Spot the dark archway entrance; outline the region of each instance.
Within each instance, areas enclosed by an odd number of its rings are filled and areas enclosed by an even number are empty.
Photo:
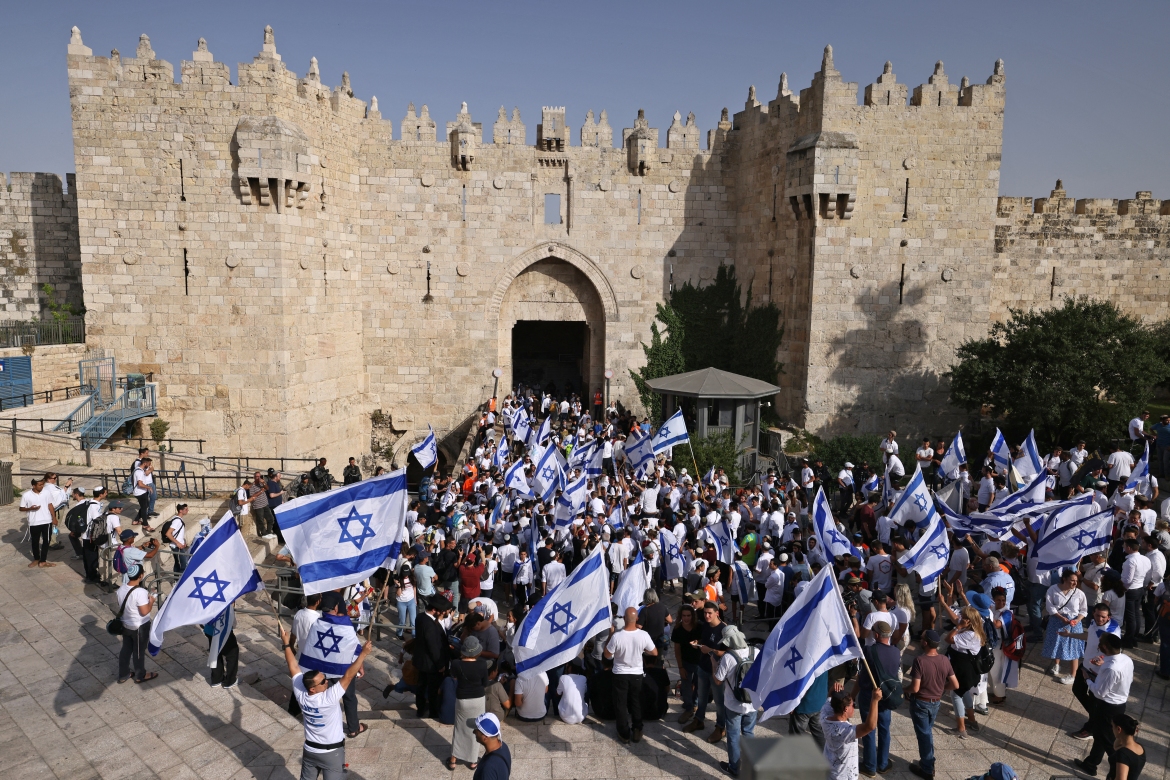
[[[589,330],[587,322],[519,320],[512,329],[512,361],[513,383],[551,392],[557,397],[576,392],[584,397],[589,389],[584,378],[588,376]]]

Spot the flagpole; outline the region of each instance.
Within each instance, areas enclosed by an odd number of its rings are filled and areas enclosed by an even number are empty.
[[[688,434],[688,448],[692,457],[692,462],[695,468],[695,478],[701,481],[702,476],[697,465],[697,462],[694,455],[690,440]]]
[[[874,689],[879,689],[864,653],[864,647],[853,627],[853,616],[849,616],[848,622],[850,633],[858,645],[861,657],[861,661],[865,668]],[[832,568],[832,563],[828,564],[835,591],[844,604],[843,596],[839,588],[839,584],[837,580],[836,573]]]

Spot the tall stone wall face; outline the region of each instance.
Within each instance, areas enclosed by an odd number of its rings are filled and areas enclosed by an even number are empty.
[[[17,173],[8,177],[0,173],[0,312],[4,321],[37,320],[47,317],[50,311],[48,299],[43,290],[45,284],[53,286],[53,302],[59,306],[70,305],[80,314],[82,306],[81,269],[76,202],[72,175],[67,176],[69,183],[68,192],[63,191],[62,182],[54,173]]]

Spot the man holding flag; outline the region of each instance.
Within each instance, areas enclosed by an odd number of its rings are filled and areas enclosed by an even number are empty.
[[[302,757],[302,780],[323,776],[324,780],[342,780],[345,776],[345,735],[343,731],[341,701],[343,696],[353,688],[354,681],[373,647],[372,642],[367,640],[354,660],[348,665],[336,684],[330,685],[324,673],[318,669],[302,673],[294,654],[288,631],[280,624],[281,638],[285,660],[293,683],[293,694],[302,710],[305,739]]]

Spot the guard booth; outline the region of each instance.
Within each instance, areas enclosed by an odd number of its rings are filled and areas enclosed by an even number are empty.
[[[759,446],[761,405],[766,399],[779,393],[781,388],[764,381],[713,368],[707,368],[696,371],[648,380],[646,384],[663,399],[664,418],[668,418],[681,408],[688,428],[700,439],[716,433],[730,431],[741,454],[741,465],[754,469]]]
[[[0,358],[0,410],[22,407],[32,403],[32,392],[31,357],[27,356]]]

